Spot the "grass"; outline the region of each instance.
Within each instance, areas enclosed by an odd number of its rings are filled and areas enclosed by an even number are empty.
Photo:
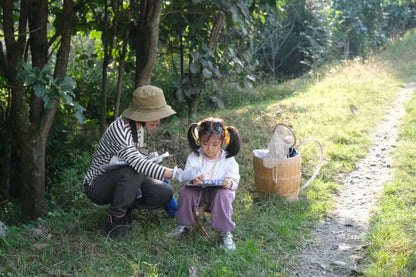
[[[414,95],[406,105],[406,115],[402,120],[399,133],[399,140],[393,158],[393,181],[384,184],[384,192],[379,201],[378,209],[371,219],[371,227],[368,236],[367,263],[366,276],[416,276],[416,223],[416,190],[414,186],[416,182],[416,167],[414,162],[416,155],[416,144],[415,140],[416,132],[416,111],[415,107],[416,101],[416,95]],[[384,54],[384,58],[389,62],[390,71],[403,78],[414,82],[416,78],[416,63],[413,58],[407,62],[399,62],[400,53],[404,51],[414,57],[416,51],[413,46],[416,41],[416,37],[412,35],[405,40],[399,43]]]
[[[376,123],[383,118],[385,110],[402,84],[412,79],[416,68],[416,36],[410,35],[405,40],[397,42],[380,55],[375,55],[365,62],[358,60],[345,62],[314,71],[304,77],[283,83],[263,85],[230,98],[239,99],[232,108],[215,111],[227,124],[236,126],[242,135],[242,149],[236,160],[240,163],[241,183],[234,206],[233,218],[237,225],[234,235],[237,248],[236,252],[225,252],[199,232],[179,241],[166,239],[164,235],[176,226],[164,211],[135,212],[135,222],[128,228],[129,234],[124,240],[111,241],[97,235],[103,224],[106,208],[93,205],[82,195],[69,188],[77,186],[82,181],[69,171],[63,191],[68,199],[56,197],[46,216],[34,221],[10,224],[8,237],[0,237],[0,276],[188,276],[190,267],[196,267],[200,276],[286,276],[290,274],[290,267],[297,261],[292,258],[304,247],[314,225],[325,216],[333,205],[334,192],[338,190],[337,179],[341,174],[353,170],[357,160],[365,155]],[[369,236],[368,276],[412,276],[416,259],[414,251],[415,231],[415,193],[411,185],[414,181],[414,162],[415,102],[414,98],[407,108],[409,114],[403,126],[401,145],[396,153],[396,181],[388,185],[377,215],[373,220],[373,231]],[[324,162],[317,179],[305,190],[301,192],[299,202],[289,202],[277,196],[256,194],[253,175],[252,149],[267,148],[274,126],[279,122],[292,125],[297,137],[298,143],[310,137],[317,139],[324,147]],[[184,137],[187,119],[173,118],[149,135],[157,139],[158,150],[176,154],[167,160],[168,165],[183,164],[187,153]],[[308,179],[317,165],[318,155],[316,144],[308,143],[301,147],[304,182]],[[10,203],[0,211],[8,224],[16,211],[17,203]],[[36,236],[29,236],[31,228],[44,226],[49,232]],[[358,109],[359,114],[351,113],[350,104]],[[202,118],[214,113],[200,113],[197,117]],[[170,138],[166,139],[163,130],[169,130]],[[180,184],[171,183],[177,190]]]
[[[367,276],[416,276],[416,189],[414,185],[416,182],[416,167],[414,161],[416,157],[416,144],[415,140],[416,132],[416,111],[415,107],[416,103],[416,95],[407,103],[406,108],[407,114],[403,121],[401,129],[399,143],[394,155],[394,180],[384,185],[384,193],[380,201],[380,205],[376,215],[372,218],[371,225],[371,232],[368,237],[368,241],[370,246],[368,250],[369,261],[371,264],[367,269]]]

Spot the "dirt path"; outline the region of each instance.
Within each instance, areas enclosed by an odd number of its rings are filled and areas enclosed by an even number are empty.
[[[366,155],[358,164],[356,170],[340,178],[339,182],[342,188],[337,196],[337,204],[331,215],[318,225],[313,232],[313,238],[303,252],[297,259],[300,264],[293,271],[292,276],[350,276],[359,274],[361,270],[359,264],[362,259],[362,252],[364,245],[364,236],[367,231],[369,217],[377,199],[377,195],[382,191],[384,183],[390,180],[391,166],[391,153],[395,146],[397,138],[397,125],[400,119],[405,113],[403,105],[409,98],[413,92],[416,83],[410,83],[400,91],[390,109],[386,114],[386,118],[377,125],[373,144]]]

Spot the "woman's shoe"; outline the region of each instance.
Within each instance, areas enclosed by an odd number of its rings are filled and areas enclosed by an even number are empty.
[[[108,237],[109,236],[112,238],[123,237],[126,235],[125,220],[125,215],[121,216],[116,216],[108,215],[107,214],[104,228],[101,231],[101,235]]]

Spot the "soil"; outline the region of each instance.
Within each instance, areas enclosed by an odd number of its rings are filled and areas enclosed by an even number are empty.
[[[386,114],[385,119],[376,126],[374,134],[373,143],[369,148],[367,155],[358,163],[355,170],[347,175],[340,176],[339,181],[341,188],[336,197],[336,207],[330,212],[330,216],[326,218],[316,226],[311,239],[301,254],[295,259],[298,263],[290,276],[357,276],[362,274],[365,246],[365,235],[368,230],[369,220],[372,210],[376,207],[378,198],[383,189],[383,184],[390,180],[392,169],[392,155],[398,136],[397,132],[399,121],[405,113],[404,104],[411,96],[416,83],[409,83],[400,91]],[[353,110],[359,117],[359,110]]]

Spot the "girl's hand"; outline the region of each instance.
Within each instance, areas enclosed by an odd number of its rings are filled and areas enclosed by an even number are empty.
[[[232,181],[230,180],[224,180],[223,183],[223,188],[226,189],[230,189],[232,186]]]
[[[204,173],[203,175],[202,173],[200,176],[195,179],[192,180],[192,184],[202,184],[205,177]]]

